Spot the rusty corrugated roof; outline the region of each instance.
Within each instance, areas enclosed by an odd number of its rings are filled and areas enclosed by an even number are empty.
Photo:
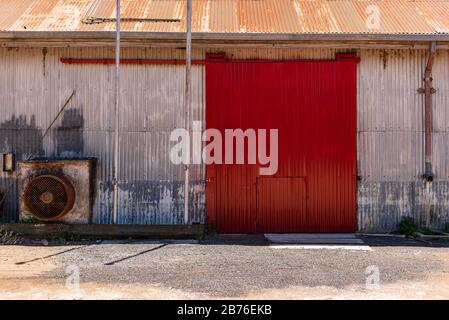
[[[199,33],[268,34],[272,33],[281,34],[411,34],[428,35],[449,34],[449,1],[443,0],[419,1],[394,0],[380,1],[341,0],[193,0],[193,31]],[[17,31],[113,31],[115,27],[113,20],[115,16],[115,0],[0,0],[0,31],[6,32]],[[147,32],[183,32],[185,28],[185,1],[177,0],[122,0],[122,18],[127,19],[143,19],[139,21],[123,21],[122,31]],[[379,23],[374,29],[370,17],[377,9],[379,13]]]

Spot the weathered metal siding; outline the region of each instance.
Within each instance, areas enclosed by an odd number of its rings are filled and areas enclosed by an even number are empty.
[[[438,224],[438,221],[444,221],[449,224],[449,50],[441,50],[436,58],[433,75],[433,86],[436,90],[436,94],[432,95],[434,115],[433,122],[434,127],[433,140],[433,160],[434,170],[436,174],[431,191],[429,202],[431,209],[431,217],[439,220],[434,224]]]
[[[449,71],[449,55],[447,50],[438,50],[433,73],[433,86],[438,90],[433,96],[434,123],[433,156],[435,179],[427,190],[421,177],[424,171],[423,138],[423,96],[415,91],[421,87],[427,54],[425,50],[384,50],[365,49],[356,51],[362,59],[358,66],[358,163],[361,179],[358,183],[358,229],[366,231],[394,230],[402,216],[413,216],[420,222],[430,217],[433,225],[440,226],[449,220]],[[41,49],[0,49],[0,102],[0,152],[14,151],[22,157],[36,148],[46,155],[71,155],[94,156],[100,159],[99,185],[95,207],[95,222],[111,223],[110,204],[113,117],[110,107],[113,103],[113,66],[97,65],[61,65],[58,57],[113,58],[113,49],[49,49],[45,57]],[[175,187],[183,181],[180,167],[170,165],[164,153],[167,148],[167,128],[184,126],[181,117],[183,82],[183,66],[159,66],[123,65],[123,104],[131,109],[122,119],[122,125],[127,131],[122,137],[123,188],[120,221],[140,223],[179,223],[182,219],[183,194],[182,188]],[[224,52],[232,59],[329,59],[335,57],[335,49],[255,49],[247,48],[217,49],[207,51]],[[124,58],[184,59],[184,50],[146,49],[124,49]],[[204,67],[194,66],[194,119],[204,119]],[[77,92],[68,109],[42,143],[41,134],[74,88]],[[194,183],[191,188],[196,208],[194,221],[204,221],[204,184]],[[16,185],[7,197],[6,210],[9,219],[17,216]],[[8,175],[1,173],[0,188],[4,189],[11,179]],[[194,59],[204,59],[205,50],[194,50]],[[197,166],[198,177],[203,177],[202,167]],[[148,187],[152,192],[141,192]],[[72,141],[68,146],[62,141]],[[156,105],[147,101],[159,101]]]
[[[444,90],[438,90],[433,106],[435,130],[433,143],[434,147],[433,157],[436,181],[426,185],[422,177],[424,170],[424,136],[423,95],[418,93],[417,89],[423,87],[423,74],[428,53],[424,50],[362,50],[360,54],[361,60],[359,67],[358,134],[359,174],[361,178],[358,185],[358,218],[359,230],[376,231],[394,230],[403,216],[411,216],[420,223],[428,222],[435,227],[440,227],[449,220],[448,189],[448,177],[446,168],[448,161],[447,145],[441,137],[441,127],[446,127],[447,133],[448,118],[443,118],[442,112],[446,112],[449,92]],[[447,66],[447,52],[440,52],[437,56],[434,68],[434,86],[446,88],[449,77]]]
[[[434,166],[437,173],[436,180],[439,181],[449,180],[449,50],[439,52],[437,56],[435,62],[433,74],[433,86],[436,90],[436,93],[432,97],[434,104],[434,122],[433,120],[434,130],[433,148],[434,158]],[[447,194],[446,203],[449,201],[449,194]]]
[[[67,65],[60,62],[60,57],[94,57],[103,58],[113,56],[113,49],[52,49],[48,50],[28,49],[0,49],[0,95],[1,99],[0,128],[0,152],[15,152],[19,161],[34,153],[40,156],[53,157],[95,157],[99,159],[97,194],[94,209],[94,223],[111,223],[111,187],[113,159],[113,115],[111,107],[114,100],[114,86],[113,65]],[[121,90],[121,162],[119,223],[151,224],[174,224],[183,222],[183,167],[172,165],[169,159],[169,135],[174,128],[183,128],[184,70],[183,66],[122,65]],[[191,166],[191,222],[204,222],[204,174],[202,166]],[[193,85],[192,120],[204,120],[203,68],[193,66]],[[7,220],[17,220],[17,186],[14,179],[2,173],[0,186],[2,190],[9,189],[5,209]],[[168,59],[183,59],[183,52],[179,50],[124,49],[124,57]],[[42,139],[43,133],[74,89],[76,94],[46,137]]]

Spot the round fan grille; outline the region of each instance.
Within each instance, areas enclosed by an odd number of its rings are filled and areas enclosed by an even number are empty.
[[[72,184],[65,179],[54,175],[41,175],[31,180],[28,184],[25,190],[24,199],[26,205],[30,212],[36,217],[41,220],[54,220],[61,217],[72,209],[74,204],[75,193]]]

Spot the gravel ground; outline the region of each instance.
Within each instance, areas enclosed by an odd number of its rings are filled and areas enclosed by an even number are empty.
[[[24,241],[23,237],[17,234],[12,231],[8,231],[0,229],[0,245],[15,245],[24,243]]]
[[[424,284],[437,276],[449,290],[449,243],[439,243],[437,247],[403,239],[382,239],[366,237],[364,239],[371,247],[371,251],[335,250],[272,249],[261,237],[224,237],[199,243],[191,242],[167,241],[157,242],[151,241],[121,242],[113,241],[70,246],[0,246],[0,285],[8,280],[49,282],[64,284],[66,277],[67,266],[77,266],[80,271],[81,288],[84,284],[104,284],[110,286],[156,288],[183,293],[182,297],[222,297],[226,298],[239,297],[249,297],[254,294],[263,293],[265,298],[270,297],[270,290],[277,292],[287,292],[293,288],[322,289],[324,296],[326,288],[334,290],[349,290],[362,292],[365,288],[367,267],[376,265],[379,269],[381,285],[388,287],[398,285],[402,287],[409,282]]]

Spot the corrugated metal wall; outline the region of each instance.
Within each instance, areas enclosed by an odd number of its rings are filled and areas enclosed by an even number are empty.
[[[435,181],[427,187],[423,181],[423,96],[415,91],[421,87],[426,58],[426,50],[384,50],[365,49],[357,51],[362,60],[358,66],[358,159],[360,180],[358,184],[358,228],[365,231],[381,231],[395,229],[402,216],[413,216],[419,221],[429,220],[436,227],[449,221],[449,160],[449,55],[447,51],[438,51],[434,68],[434,127],[433,152]],[[95,223],[111,223],[111,169],[113,158],[113,65],[64,65],[59,62],[59,57],[112,58],[114,49],[22,49],[0,49],[0,152],[14,151],[19,159],[37,149],[44,156],[96,156],[100,161],[97,197],[94,210]],[[171,165],[168,159],[168,134],[173,128],[184,126],[181,111],[184,88],[184,68],[179,66],[124,65],[122,71],[122,106],[128,110],[123,113],[121,124],[122,194],[119,221],[123,223],[183,223],[183,167]],[[328,59],[334,57],[336,50],[330,49],[213,49],[208,52],[225,52],[230,59]],[[193,221],[204,222],[205,212],[204,172],[202,166],[197,166],[193,172],[191,190]],[[204,120],[205,106],[204,87],[205,67],[193,66],[194,85],[193,120]],[[131,48],[122,52],[126,58],[184,59],[184,50]],[[42,133],[74,88],[76,95],[49,135],[42,140]],[[17,186],[12,185],[5,206],[8,221],[17,218]],[[5,189],[13,178],[1,172],[0,188]],[[205,58],[206,50],[196,49],[193,54],[195,59]]]
[[[97,195],[94,207],[94,223],[111,223],[113,146],[114,65],[74,65],[62,64],[59,57],[78,57],[101,58],[113,56],[113,49],[51,49],[47,50],[29,49],[0,49],[0,96],[1,101],[0,124],[0,152],[14,152],[18,160],[26,158],[31,153],[47,157],[95,157],[99,159],[99,171],[97,177]],[[184,174],[182,166],[173,165],[169,160],[169,136],[172,129],[184,127],[183,110],[185,69],[181,66],[123,65],[121,81],[121,162],[119,223],[148,224],[183,224],[184,198]],[[204,222],[205,200],[204,191],[204,173],[203,166],[191,166],[191,222]],[[193,66],[193,87],[192,120],[203,120],[205,107],[203,82],[204,68]],[[18,213],[17,194],[17,184],[11,185],[12,177],[2,173],[0,185],[2,190],[8,189],[5,211],[7,221],[17,220]],[[183,59],[182,51],[132,49],[124,51],[124,57],[170,59]],[[76,94],[46,137],[42,139],[43,133],[74,89]]]
[[[448,153],[447,136],[449,118],[445,116],[449,94],[447,88],[449,80],[447,51],[438,53],[434,69],[434,86],[438,89],[433,103],[435,131],[433,142],[434,148],[433,152],[435,181],[427,186],[422,178],[424,171],[424,133],[423,94],[418,94],[417,89],[422,87],[427,54],[426,50],[361,50],[360,55],[358,94],[358,152],[360,180],[358,186],[358,222],[360,230],[375,231],[394,230],[403,216],[413,216],[419,223],[429,222],[432,226],[441,227],[445,222],[449,222],[448,163]]]

